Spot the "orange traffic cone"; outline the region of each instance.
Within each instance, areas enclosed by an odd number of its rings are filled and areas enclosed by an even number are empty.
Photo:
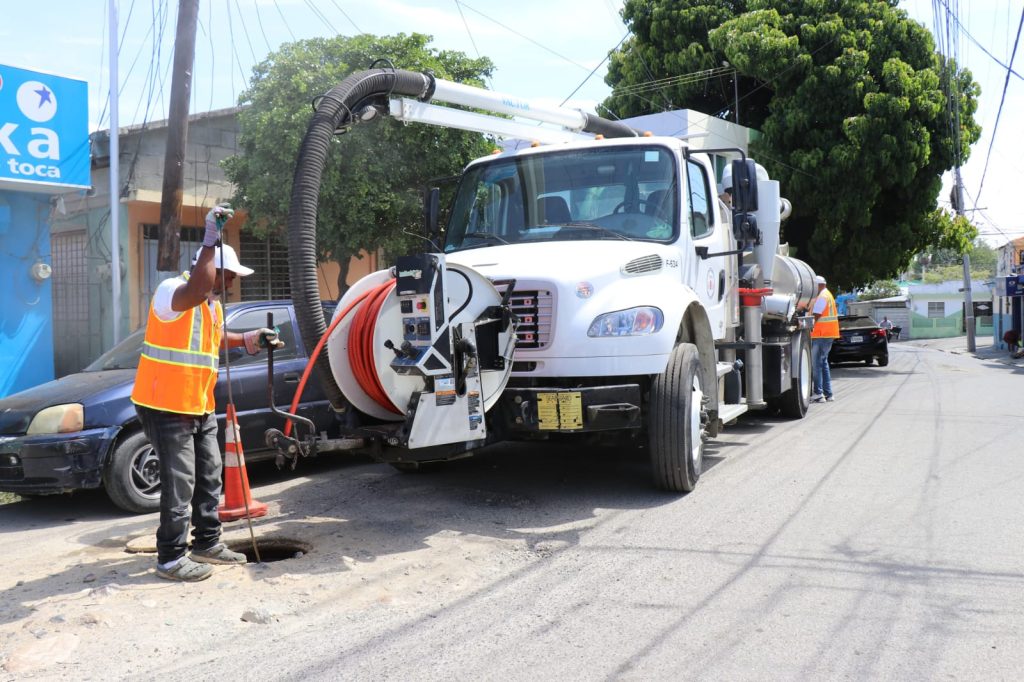
[[[224,503],[217,509],[220,521],[231,521],[247,517],[254,518],[265,516],[268,509],[268,505],[252,498],[248,481],[242,446],[238,436],[237,416],[233,405],[229,403],[227,407],[225,435],[224,472],[223,478],[224,486]]]

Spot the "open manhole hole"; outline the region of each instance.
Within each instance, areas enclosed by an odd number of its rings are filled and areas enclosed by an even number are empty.
[[[259,560],[265,563],[281,561],[291,559],[300,558],[312,550],[312,544],[288,538],[256,538],[256,546],[259,551]],[[227,543],[230,549],[244,554],[249,562],[254,563],[258,562],[251,538]]]

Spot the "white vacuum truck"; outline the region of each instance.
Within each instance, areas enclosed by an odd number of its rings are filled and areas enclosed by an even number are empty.
[[[270,431],[267,438],[288,458],[339,447],[366,451],[403,470],[458,457],[493,442],[595,434],[623,440],[650,454],[655,485],[671,491],[691,491],[701,474],[704,442],[745,411],[774,408],[795,419],[806,414],[811,389],[810,318],[802,314],[815,295],[814,274],[805,263],[779,254],[779,226],[788,209],[777,184],[739,150],[693,150],[684,139],[648,136],[627,126],[570,109],[538,106],[527,100],[390,68],[355,73],[321,99],[303,143],[295,176],[289,225],[292,292],[304,341],[310,348],[326,336],[326,356],[315,360],[315,370],[343,422],[344,438],[329,440]],[[320,181],[331,135],[385,114],[410,122],[426,123],[538,141],[527,149],[499,153],[471,162],[461,177],[445,231],[437,229],[437,192],[431,192],[425,213],[438,250],[400,258],[395,267],[369,275],[344,294],[328,330],[316,282],[315,224]],[[727,166],[733,188],[731,210],[719,200],[711,152],[742,157]],[[544,126],[442,106],[437,102],[535,120]]]

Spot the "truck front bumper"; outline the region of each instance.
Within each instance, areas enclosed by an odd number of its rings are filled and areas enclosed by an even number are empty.
[[[87,488],[95,488],[101,485],[102,468],[120,428],[115,426],[72,433],[29,436],[0,436],[0,491],[30,494],[52,494]]]
[[[570,388],[544,387],[507,387],[494,410],[508,436],[542,433],[575,433],[638,428],[642,425],[641,388],[635,383],[609,386]]]

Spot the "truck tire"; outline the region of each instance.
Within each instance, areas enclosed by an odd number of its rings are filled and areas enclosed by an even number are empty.
[[[809,407],[813,375],[811,369],[811,352],[809,344],[803,343],[799,356],[793,364],[794,373],[792,380],[791,388],[780,396],[778,406],[782,415],[793,419],[800,419],[804,417]]]
[[[134,431],[119,439],[103,473],[103,484],[108,496],[114,504],[124,510],[134,513],[147,513],[159,510],[160,496],[160,483],[159,462],[156,454],[145,435],[142,431]]]
[[[695,488],[703,467],[703,391],[699,358],[696,346],[685,343],[674,347],[665,371],[654,379],[650,391],[648,425],[648,438],[654,483],[660,489],[675,492],[690,492]]]

